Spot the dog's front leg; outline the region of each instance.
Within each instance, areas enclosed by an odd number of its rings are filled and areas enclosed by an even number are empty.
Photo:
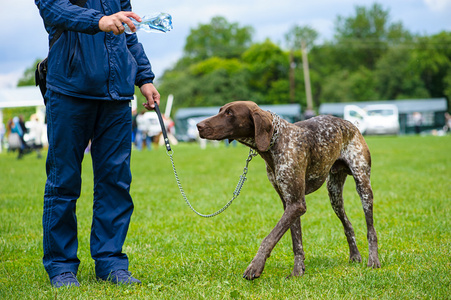
[[[275,227],[267,237],[263,240],[259,249],[256,255],[244,273],[243,278],[250,280],[260,277],[263,271],[265,265],[266,259],[270,256],[271,252],[277,243],[296,220],[300,218],[301,215],[305,213],[306,209],[304,198],[302,196],[302,201],[298,201],[293,203],[287,203],[286,209],[281,218]]]
[[[302,241],[302,235],[301,222],[300,218],[296,218],[292,224],[290,228],[292,240],[293,249],[294,257],[294,265],[292,273],[287,277],[287,279],[294,276],[302,276],[305,271],[305,266],[304,262],[305,258]],[[284,198],[284,193],[280,188],[277,182],[273,172],[271,168],[267,165],[267,170],[268,178],[279,195],[283,204],[284,210],[286,209],[286,202]]]

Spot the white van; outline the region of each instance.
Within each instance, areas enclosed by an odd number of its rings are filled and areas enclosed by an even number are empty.
[[[399,120],[399,115],[397,106],[393,104],[378,104],[376,105],[369,105],[363,108],[363,109],[355,105],[346,105],[344,108],[344,119],[349,121],[358,127],[362,134],[374,135],[379,134],[397,135],[400,129]]]

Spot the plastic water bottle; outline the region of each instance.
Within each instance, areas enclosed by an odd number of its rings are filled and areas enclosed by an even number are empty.
[[[138,30],[149,32],[155,31],[164,32],[164,33],[173,29],[172,22],[172,16],[167,13],[160,13],[150,16],[146,16],[142,17],[142,21],[138,22],[132,18],[130,18],[131,20]],[[133,33],[128,25],[124,24],[125,29],[125,33],[129,34]]]

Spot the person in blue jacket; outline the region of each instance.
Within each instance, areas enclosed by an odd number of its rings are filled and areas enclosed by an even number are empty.
[[[63,33],[50,49],[48,59],[47,91],[45,95],[49,146],[46,164],[47,178],[44,195],[43,226],[43,263],[53,287],[70,286],[80,286],[76,276],[80,262],[77,256],[78,241],[77,234],[76,202],[80,195],[81,183],[81,165],[85,149],[90,141],[94,179],[94,190],[93,213],[90,241],[91,255],[95,262],[95,270],[97,278],[119,284],[140,284],[139,280],[131,276],[127,255],[122,250],[134,206],[130,194],[131,175],[130,166],[132,123],[131,102],[136,84],[147,100],[143,107],[151,111],[160,100],[160,96],[153,84],[154,75],[142,45],[138,42],[136,34],[124,34],[124,22],[134,31],[137,31],[130,18],[141,21],[140,17],[131,11],[130,0],[87,0],[83,7],[75,5],[75,0],[35,0],[50,40],[58,29],[64,29]]]

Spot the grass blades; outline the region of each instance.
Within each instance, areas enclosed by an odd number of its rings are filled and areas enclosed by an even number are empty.
[[[240,195],[226,211],[217,217],[207,219],[196,216],[185,203],[176,185],[169,158],[163,147],[150,151],[132,151],[132,193],[135,209],[124,249],[130,259],[130,272],[144,284],[135,287],[117,286],[95,280],[94,261],[90,258],[89,241],[92,212],[93,179],[90,154],[86,155],[83,164],[82,193],[77,205],[80,268],[78,274],[81,288],[52,289],[42,264],[42,228],[41,224],[45,178],[45,160],[30,154],[18,161],[15,153],[0,153],[0,299],[297,299],[449,299],[451,292],[451,135],[443,137],[426,136],[366,137],[373,159],[372,184],[375,197],[374,216],[379,242],[379,254],[383,268],[375,270],[366,267],[368,252],[364,217],[353,179],[349,176],[344,191],[345,206],[356,233],[357,243],[363,259],[362,264],[348,263],[349,251],[340,221],[331,209],[325,187],[307,197],[307,212],[302,218],[306,271],[303,277],[286,280],[292,269],[293,259],[289,232],[284,236],[268,259],[262,277],[252,282],[243,279],[242,274],[254,256],[262,240],[271,230],[282,214],[282,205],[266,177],[264,161],[258,156],[250,162],[248,178]],[[209,145],[205,151],[194,144],[182,144],[174,147],[174,160],[184,189],[193,206],[205,215],[220,209],[231,197],[243,169],[248,152],[245,146],[229,147]]]

